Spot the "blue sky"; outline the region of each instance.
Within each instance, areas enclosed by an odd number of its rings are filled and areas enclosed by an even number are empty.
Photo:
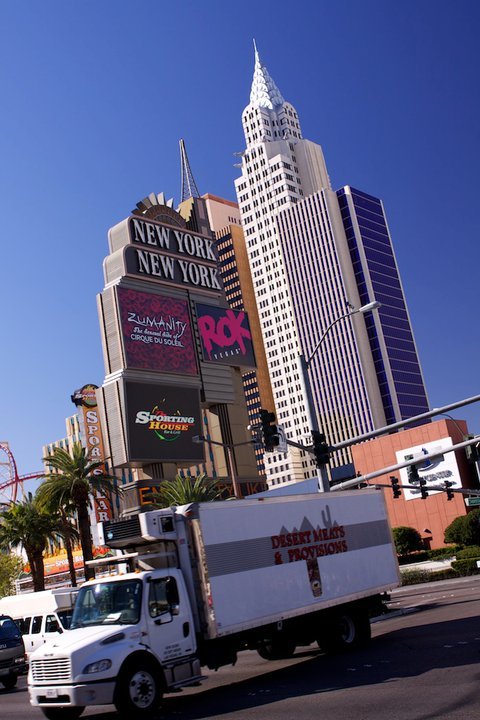
[[[478,0],[354,0],[243,1],[83,0],[0,0],[0,67],[2,110],[0,117],[0,190],[2,253],[0,295],[2,317],[0,439],[9,441],[21,474],[41,470],[42,445],[65,435],[65,418],[75,411],[69,395],[84,383],[103,383],[104,371],[95,296],[103,289],[102,262],[107,253],[107,229],[127,216],[138,200],[150,193],[163,191],[177,203],[180,190],[179,138],[184,138],[198,189],[234,200],[235,152],[245,148],[240,116],[248,101],[253,69],[253,37],[263,60],[282,93],[299,111],[304,137],[322,144],[333,187],[348,184],[383,198],[432,408],[479,394],[478,278],[480,127],[479,55],[480,7]],[[480,404],[453,412],[456,418],[467,418],[472,432],[480,432]]]

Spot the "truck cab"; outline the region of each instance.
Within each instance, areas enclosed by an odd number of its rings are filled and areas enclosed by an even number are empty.
[[[154,570],[116,575],[85,583],[78,592],[69,633],[40,648],[31,655],[29,675],[30,697],[32,705],[40,705],[46,717],[68,717],[68,708],[80,708],[92,704],[115,704],[121,714],[130,716],[157,702],[164,689],[173,689],[200,679],[200,668],[195,656],[196,640],[193,618],[182,574],[177,568],[163,568]]]

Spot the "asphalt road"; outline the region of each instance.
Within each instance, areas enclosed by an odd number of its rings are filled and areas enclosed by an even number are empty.
[[[443,720],[477,720],[480,715],[480,575],[476,577],[401,588],[393,592],[390,604],[392,614],[372,625],[373,640],[368,648],[338,656],[323,656],[314,646],[299,649],[292,660],[268,662],[252,652],[242,654],[236,666],[221,669],[218,673],[212,673],[201,687],[187,689],[179,694],[167,695],[158,720],[305,720]],[[0,716],[8,720],[40,719],[44,715],[29,706],[25,678],[14,691],[0,691]],[[95,717],[99,720],[115,720],[114,707],[88,708],[82,717]]]

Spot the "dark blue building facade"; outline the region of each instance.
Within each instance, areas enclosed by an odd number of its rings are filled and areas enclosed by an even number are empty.
[[[388,425],[399,419],[406,419],[428,411],[428,400],[407,308],[382,202],[377,198],[347,186],[336,191],[362,306],[374,299],[382,304],[377,313],[369,313],[365,319],[386,418]]]

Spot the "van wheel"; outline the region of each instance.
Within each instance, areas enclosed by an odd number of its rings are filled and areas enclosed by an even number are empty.
[[[9,690],[14,688],[16,686],[18,677],[16,676],[18,675],[11,675],[7,677],[2,679],[1,681],[5,689]]]
[[[44,715],[49,720],[77,720],[81,715],[86,707],[78,706],[76,707],[57,707],[41,708]]]
[[[114,703],[117,711],[121,717],[129,719],[134,718],[150,718],[158,707],[163,695],[156,668],[149,662],[140,660],[135,666],[127,666],[121,673],[117,682]]]
[[[341,612],[336,613],[329,617],[327,627],[322,629],[320,633],[317,641],[321,649],[328,653],[337,653],[344,652],[364,645],[371,639],[371,630],[368,612],[356,610],[354,611],[346,610]]]

